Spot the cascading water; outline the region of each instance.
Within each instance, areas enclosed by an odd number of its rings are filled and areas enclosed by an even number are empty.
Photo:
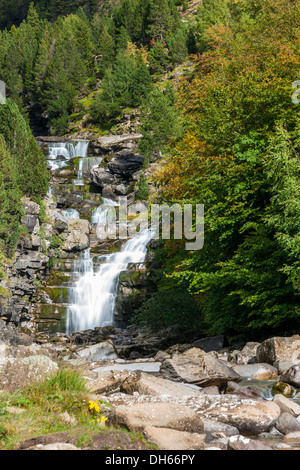
[[[120,273],[127,269],[129,263],[140,263],[144,262],[147,252],[147,245],[151,238],[151,230],[145,230],[133,238],[126,242],[120,252],[99,257],[98,260],[103,262],[97,272],[94,272],[93,262],[88,263],[87,259],[89,255],[86,251],[84,255],[79,261],[80,271],[83,273],[77,282],[75,287],[72,291],[71,305],[68,310],[67,331],[69,334],[75,331],[97,328],[113,324],[113,317]]]
[[[80,218],[80,214],[79,213],[76,209],[70,208],[61,211],[62,215],[67,219],[78,219]]]
[[[56,170],[64,167],[70,159],[77,157],[81,157],[85,158],[87,156],[89,141],[80,140],[76,142],[58,142],[52,143],[48,145],[49,152],[47,157],[46,157],[51,168],[51,170]]]

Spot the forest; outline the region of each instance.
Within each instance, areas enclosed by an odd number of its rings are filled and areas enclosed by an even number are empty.
[[[185,251],[183,242],[176,240],[162,241],[154,253],[159,266],[155,273],[156,287],[135,316],[135,320],[156,329],[174,325],[203,332],[208,335],[225,334],[233,338],[261,338],[271,334],[293,333],[299,328],[300,258],[300,188],[299,184],[300,106],[293,102],[293,83],[300,79],[300,3],[296,0],[202,0],[191,20],[181,21],[189,4],[174,0],[123,0],[119,2],[91,0],[46,1],[4,0],[0,15],[0,78],[7,86],[8,104],[0,106],[0,247],[5,256],[12,256],[20,233],[21,197],[25,195],[39,201],[47,193],[49,177],[43,156],[32,134],[71,135],[73,124],[82,120],[86,114],[98,132],[110,131],[128,110],[139,109],[141,116],[141,134],[140,150],[146,157],[146,165],[156,160],[159,151],[164,155],[155,176],[157,188],[156,202],[205,205],[205,243],[202,250],[191,252]],[[191,59],[196,66],[175,85],[171,80],[161,81],[163,76]]]

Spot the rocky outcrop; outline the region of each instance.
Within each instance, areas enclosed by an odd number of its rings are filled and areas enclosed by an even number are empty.
[[[89,247],[90,237],[90,226],[88,220],[82,219],[68,219],[67,224],[67,231],[65,239],[62,245],[62,249],[69,252],[73,251],[83,251]]]
[[[242,380],[241,376],[221,361],[209,354],[197,348],[193,348],[180,355],[175,355],[170,359],[164,360],[161,368],[161,372],[164,377],[177,381],[180,381],[204,387],[215,385],[219,386],[226,385],[228,381],[238,382]]]

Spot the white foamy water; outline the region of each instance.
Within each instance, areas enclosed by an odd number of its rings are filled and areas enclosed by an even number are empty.
[[[70,159],[77,157],[81,157],[85,158],[87,156],[88,152],[89,141],[85,141],[81,140],[76,142],[56,142],[48,144],[49,153],[47,157],[48,162],[52,170],[56,170],[64,167]]]
[[[80,215],[78,211],[76,209],[70,208],[68,209],[62,210],[61,212],[64,217],[68,219],[80,219]]]
[[[114,321],[113,317],[118,287],[120,273],[127,269],[129,263],[140,263],[144,262],[147,252],[147,246],[151,238],[151,230],[145,230],[125,243],[120,252],[107,255],[100,258],[104,261],[95,273],[93,263],[90,258],[90,253],[87,249],[82,256],[77,262],[76,271],[82,274],[71,292],[70,306],[68,310],[67,333],[71,333],[77,331],[112,325]]]

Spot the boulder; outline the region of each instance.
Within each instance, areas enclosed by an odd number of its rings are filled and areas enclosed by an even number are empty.
[[[98,343],[76,351],[77,356],[87,359],[89,362],[93,362],[110,360],[117,359],[118,357],[115,350],[113,343],[110,341],[106,341],[104,342]]]
[[[95,184],[101,188],[105,188],[104,187],[112,184],[116,182],[114,175],[107,171],[105,168],[101,167],[96,167],[91,170],[91,178],[94,184]]]
[[[244,378],[251,378],[255,380],[271,380],[278,376],[278,372],[277,369],[269,364],[257,363],[258,364],[235,365],[232,366],[232,369]]]
[[[126,370],[122,371],[106,371],[98,373],[98,377],[92,381],[88,384],[89,390],[93,393],[99,394],[119,391],[122,384],[129,378],[135,378],[137,374],[133,371],[129,371]]]
[[[296,417],[300,415],[300,405],[299,405],[291,400],[280,394],[278,394],[274,396],[274,403],[275,403],[279,406],[282,411],[283,412],[287,412],[291,414]]]
[[[203,417],[204,431],[204,432],[209,433],[214,437],[218,434],[222,433],[224,435],[227,437],[236,436],[234,435],[239,435],[239,432],[237,428],[233,426],[217,421],[204,418]]]
[[[151,403],[137,403],[124,407],[123,405],[116,408],[113,419],[114,423],[120,426],[124,426],[133,431],[137,432],[142,431],[149,426],[151,427],[166,428],[180,431],[200,433],[203,431],[203,423],[199,416],[194,411],[187,407],[170,403],[155,402]]]
[[[260,343],[256,342],[248,342],[243,348],[242,350],[236,350],[231,353],[230,357],[232,361],[233,362],[237,364],[248,364],[250,360],[252,362],[256,356],[257,350],[260,345]]]
[[[108,163],[108,168],[110,172],[117,176],[127,180],[131,178],[133,174],[140,169],[143,165],[144,157],[138,154],[135,154],[128,150],[124,150],[117,153],[113,159]]]
[[[259,441],[254,440],[240,436],[234,436],[229,438],[228,445],[229,450],[244,451],[251,451],[249,450],[256,451],[260,451],[264,450],[268,451],[273,450],[272,448]]]
[[[165,379],[148,374],[144,373],[141,373],[136,376],[131,376],[126,379],[122,384],[121,388],[121,392],[129,394],[134,394],[132,393],[137,392],[142,395],[146,395],[159,396],[164,395],[179,396],[183,396],[187,395],[192,396],[196,396],[201,395],[201,391],[193,388],[189,386]]]
[[[275,425],[277,430],[281,432],[281,433],[285,435],[292,432],[299,432],[300,430],[300,422],[293,415],[288,412],[282,412],[281,414],[276,421]]]
[[[224,347],[225,343],[225,338],[222,334],[221,336],[208,337],[206,338],[200,339],[194,342],[193,342],[192,346],[201,349],[206,352],[214,351],[218,351],[222,349]]]
[[[164,428],[160,428],[148,426],[144,430],[144,434],[147,440],[153,444],[155,444],[161,450],[191,450],[189,451],[198,450],[204,450],[205,444],[206,434],[202,434],[192,433],[170,429]]]
[[[57,443],[53,443],[44,445],[42,444],[38,444],[35,446],[30,447],[26,450],[35,451],[62,451],[75,451],[81,450],[75,446],[69,443],[63,443],[59,442]]]
[[[82,219],[68,219],[68,231],[67,236],[62,247],[63,250],[68,251],[83,251],[89,247],[89,243],[90,237],[89,238],[90,230],[90,226],[88,220]]]
[[[273,365],[275,361],[284,360],[291,361],[295,364],[298,364],[300,360],[300,335],[295,335],[291,337],[274,337],[266,340],[258,347],[257,352],[257,361],[263,363],[267,363]]]
[[[246,436],[254,436],[269,430],[278,418],[281,410],[275,403],[262,400],[258,400],[249,398],[244,398],[233,395],[221,395],[219,396],[206,396],[205,401],[198,409],[198,413],[201,417],[216,420],[235,427],[239,430],[240,433]]]
[[[172,380],[194,384],[203,387],[216,385],[217,386],[226,385],[228,381],[234,381],[238,382],[242,380],[241,376],[223,362],[198,348],[192,348],[182,354],[176,354],[170,359],[164,360],[161,367],[161,373],[164,377]]]
[[[295,365],[291,367],[281,376],[281,380],[298,388],[300,388],[300,363],[299,365]]]

